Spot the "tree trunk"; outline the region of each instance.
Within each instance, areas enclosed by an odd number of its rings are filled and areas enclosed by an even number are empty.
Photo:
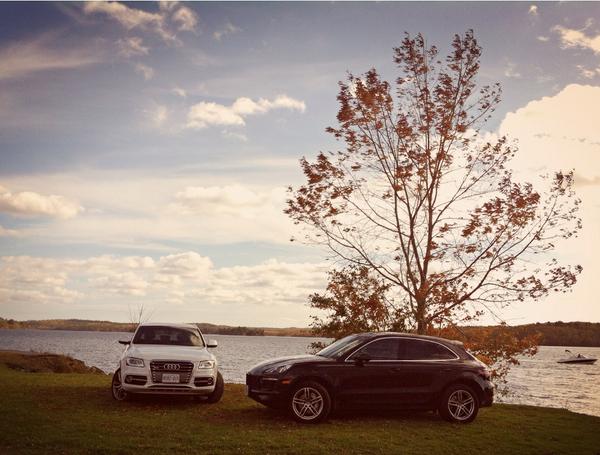
[[[425,301],[417,301],[416,321],[417,323],[417,334],[426,334],[427,330],[426,313],[426,305]]]

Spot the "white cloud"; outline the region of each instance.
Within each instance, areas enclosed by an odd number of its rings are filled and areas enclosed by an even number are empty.
[[[283,109],[294,110],[304,112],[306,107],[304,102],[290,97],[286,95],[279,95],[273,101],[262,98],[256,101],[246,97],[237,98],[231,106],[227,106],[211,102],[201,102],[194,105],[189,110],[188,115],[187,128],[199,129],[214,125],[223,126],[241,126],[245,125],[245,117],[251,115],[262,114],[275,109]]]
[[[44,216],[65,219],[74,217],[84,209],[75,202],[59,195],[44,195],[34,192],[29,191],[17,192],[14,193],[0,186],[0,212],[8,213],[16,216],[27,217],[33,217]]]
[[[579,48],[591,50],[596,54],[600,54],[600,34],[592,36],[588,36],[585,32],[590,23],[589,21],[587,26],[582,29],[572,29],[558,25],[552,29],[560,35],[561,45],[564,48]]]
[[[11,229],[5,228],[4,227],[0,225],[0,237],[16,237],[22,235],[19,231]]]
[[[142,63],[138,62],[135,66],[135,71],[143,76],[145,81],[152,79],[154,75],[154,69]]]
[[[162,126],[167,120],[169,116],[169,111],[167,107],[163,105],[157,105],[153,110],[145,111],[153,125],[158,126]]]
[[[284,188],[274,189],[269,192],[260,192],[241,185],[219,186],[206,187],[188,187],[183,191],[177,193],[175,197],[177,202],[173,205],[174,209],[180,213],[185,214],[219,214],[243,215],[257,210],[262,211],[271,209],[278,201],[282,199],[285,192]]]
[[[241,28],[237,27],[230,22],[227,22],[221,29],[217,30],[213,33],[213,38],[218,41],[219,41],[225,36],[241,32],[242,30]]]
[[[89,44],[78,48],[65,46],[60,46],[60,50],[53,42],[56,35],[48,34],[34,40],[14,42],[0,49],[0,80],[24,77],[34,73],[52,70],[60,70],[80,68],[99,63],[104,59],[104,53]]]
[[[221,133],[223,137],[243,142],[247,142],[248,138],[245,134],[238,132],[226,130],[223,130]]]
[[[536,5],[530,5],[530,6],[528,10],[528,14],[532,16],[537,16],[539,15],[538,8]]]
[[[158,2],[159,4],[159,9],[162,11],[170,12],[170,11],[174,10],[176,6],[181,2],[177,1],[170,1],[162,0]]]
[[[145,296],[146,292],[150,285],[147,281],[135,273],[131,272],[127,272],[123,273],[116,273],[105,276],[94,277],[89,279],[89,283],[94,287],[106,293],[111,294],[130,296]]]
[[[228,126],[233,125],[237,125],[241,126],[245,125],[244,119],[238,114],[233,111],[230,107],[211,102],[201,102],[192,106],[188,113],[186,127],[194,129],[199,129],[214,125],[223,125]]]
[[[81,171],[77,173],[21,176],[3,179],[3,183],[7,188],[32,189],[43,194],[60,194],[66,199],[76,201],[86,209],[80,215],[69,220],[54,219],[50,222],[36,223],[29,226],[24,234],[41,242],[56,244],[96,244],[106,248],[124,248],[145,251],[171,251],[173,242],[180,244],[219,244],[243,242],[265,242],[288,246],[290,237],[297,235],[293,222],[283,213],[286,197],[285,186],[296,173],[298,163],[296,158],[276,159],[254,155],[250,157],[239,157],[235,162],[220,164],[208,162],[199,164],[202,169],[192,172],[152,176],[144,172],[120,171]],[[230,170],[232,165],[246,174],[248,181],[232,180]],[[150,108],[146,114],[148,128],[155,128],[152,118],[154,110]],[[246,206],[234,201],[243,194]],[[205,188],[196,194],[187,188]],[[223,207],[216,206],[215,200],[223,200]],[[160,128],[169,128],[169,118]],[[264,181],[265,171],[270,177],[268,182]],[[252,203],[252,199],[258,199],[261,203]]]
[[[156,34],[164,41],[169,44],[181,44],[173,30],[173,27],[180,31],[194,31],[197,25],[198,20],[194,11],[186,6],[182,6],[177,2],[160,2],[158,12],[150,12],[140,9],[131,7],[119,2],[113,1],[111,2],[84,2],[82,9],[83,13],[87,15],[102,15],[115,21],[127,30],[141,30],[150,32]]]
[[[600,74],[600,67],[599,67],[595,69],[590,69],[586,67],[583,65],[576,65],[577,70],[578,69],[581,76],[587,79],[591,79],[595,77]]]
[[[186,98],[187,96],[187,91],[179,87],[174,87],[172,90],[173,93],[182,98]]]
[[[143,41],[142,38],[136,37],[130,37],[128,38],[120,39],[116,42],[119,49],[119,55],[127,58],[135,56],[139,56],[148,55],[149,51],[149,47],[143,45]]]
[[[119,2],[113,1],[111,2],[88,2],[84,3],[83,8],[84,13],[89,14],[100,13],[110,17],[118,22],[124,27],[128,29],[132,29],[138,27],[143,27],[162,23],[162,17],[160,14],[147,12],[140,9],[131,8]]]
[[[196,14],[189,7],[182,6],[173,13],[171,17],[173,21],[177,24],[178,30],[183,31],[194,31],[197,25],[198,21]]]
[[[100,14],[108,17],[116,21],[127,30],[138,29],[151,31],[157,34],[166,42],[172,42],[176,41],[175,35],[166,28],[165,19],[162,13],[153,13],[145,11],[141,9],[131,8],[121,3],[113,1],[114,2],[85,2],[82,8],[83,12],[88,15]]]
[[[517,66],[516,64],[512,62],[508,62],[506,67],[504,71],[504,75],[509,78],[517,78],[517,79],[522,77],[520,72],[517,70]]]
[[[529,102],[526,106],[506,115],[499,129],[499,134],[508,134],[511,139],[518,139],[519,150],[511,166],[522,179],[535,182],[538,175],[558,170],[575,170],[575,189],[582,202],[580,215],[583,221],[583,228],[577,239],[570,240],[559,248],[559,258],[568,263],[583,265],[583,272],[571,294],[553,296],[544,307],[544,319],[594,320],[600,318],[600,311],[595,303],[597,299],[597,277],[600,272],[600,238],[597,234],[600,224],[600,130],[597,126],[600,115],[600,87],[573,84],[567,86],[557,94]]]
[[[597,120],[600,115],[600,87],[573,84],[566,87],[556,95],[533,101],[515,112],[507,114],[500,127],[500,132],[518,138],[521,150],[519,163],[533,169],[538,169],[543,166],[549,169],[568,169],[573,168],[582,176],[592,178],[600,174],[600,130],[597,126]]]
[[[118,305],[125,308],[138,298],[150,305],[164,305],[169,302],[187,306],[189,310],[202,314],[207,305],[240,305],[250,312],[258,306],[303,306],[309,294],[324,289],[327,268],[324,264],[310,263],[287,263],[272,259],[253,265],[216,268],[209,258],[192,251],[162,256],[156,260],[137,256],[118,257],[112,256],[91,257],[86,259],[56,259],[26,256],[0,257],[0,305],[15,303],[21,304],[68,303],[78,300],[87,305]]]
[[[548,42],[550,38],[549,37],[540,35],[541,36],[537,36],[537,40],[543,42]]]

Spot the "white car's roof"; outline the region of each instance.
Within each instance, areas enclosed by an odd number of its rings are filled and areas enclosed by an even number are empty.
[[[172,327],[176,328],[193,329],[197,330],[198,329],[197,325],[193,324],[178,323],[154,322],[145,322],[138,325],[141,326],[157,326]]]

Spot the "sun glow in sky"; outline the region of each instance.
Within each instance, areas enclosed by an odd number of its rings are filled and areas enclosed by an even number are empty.
[[[582,199],[583,231],[560,251],[560,257],[585,268],[572,293],[510,307],[501,313],[511,324],[552,320],[600,321],[600,127],[600,3],[592,3],[266,3],[109,3],[0,3],[0,316],[19,319],[70,318],[128,320],[130,306],[144,302],[156,320],[191,321],[260,326],[307,326],[311,311],[306,305],[308,294],[323,290],[331,263],[323,250],[289,242],[295,228],[283,213],[286,186],[303,182],[297,159],[339,146],[323,130],[335,123],[337,83],[349,71],[359,74],[374,66],[389,80],[396,78],[391,49],[399,44],[405,31],[422,34],[444,52],[453,35],[472,28],[483,50],[480,83],[502,82],[503,102],[487,126],[488,134],[506,134],[520,143],[514,166],[522,178],[557,169],[575,170],[577,195]]]

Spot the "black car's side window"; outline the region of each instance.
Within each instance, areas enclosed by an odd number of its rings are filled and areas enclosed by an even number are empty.
[[[359,355],[368,355],[368,358],[372,360],[398,360],[399,348],[399,340],[395,338],[386,338],[374,341],[368,344],[354,353],[350,358],[351,359]]]
[[[405,360],[444,360],[455,359],[457,356],[447,348],[437,343],[426,341],[410,339],[405,339],[401,341],[400,352],[400,359]]]

